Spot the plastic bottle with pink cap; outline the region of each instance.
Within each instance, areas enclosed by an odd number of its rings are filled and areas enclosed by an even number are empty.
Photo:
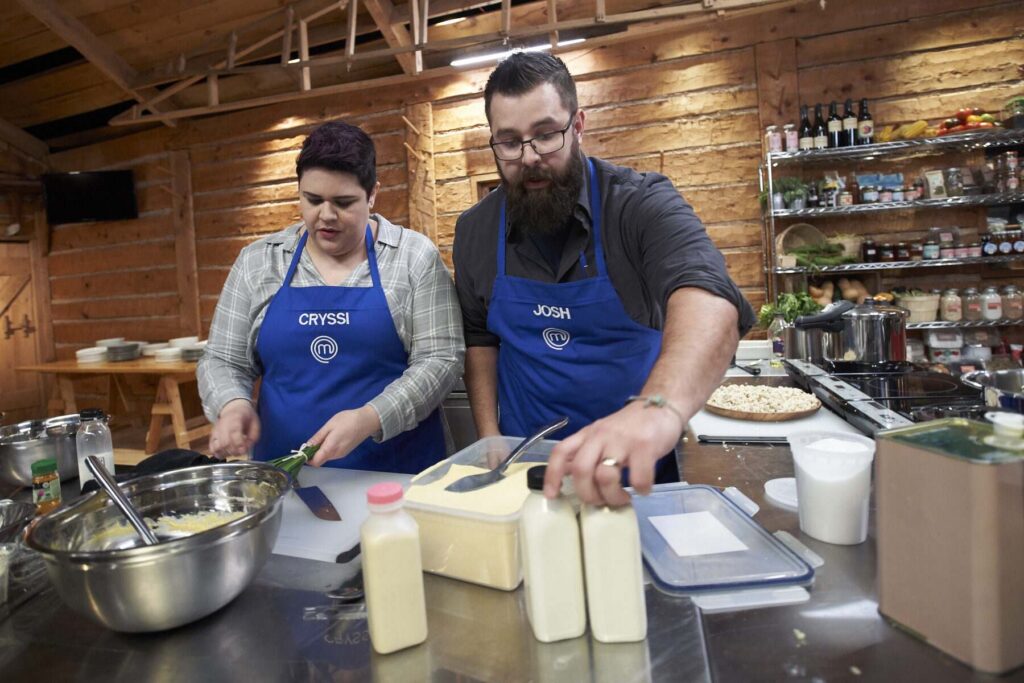
[[[360,536],[369,631],[373,647],[379,654],[386,654],[422,643],[427,638],[427,624],[418,527],[415,521],[403,508],[403,489],[397,482],[383,482],[370,487],[367,492],[368,507],[371,514],[360,528]]]

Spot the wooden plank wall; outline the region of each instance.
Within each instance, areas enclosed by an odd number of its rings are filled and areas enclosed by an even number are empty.
[[[1022,87],[1017,67],[1024,59],[1020,34],[1024,19],[1019,2],[1004,0],[905,0],[863,0],[859,2],[799,3],[773,12],[720,18],[657,33],[632,34],[562,55],[578,80],[581,103],[588,111],[584,148],[588,153],[669,176],[706,222],[710,235],[725,254],[731,272],[755,308],[764,300],[760,218],[756,196],[761,127],[781,114],[793,121],[798,103],[866,95],[880,124],[941,116],[966,102],[994,108]],[[412,105],[431,103],[437,224],[413,228],[432,234],[449,262],[455,218],[476,201],[476,182],[495,178],[480,94],[491,67],[393,89],[292,103],[189,122],[55,155],[54,165],[65,170],[135,168],[143,213],[138,221],[54,227],[50,278],[57,357],[65,357],[100,337],[120,335],[156,341],[183,333],[187,325],[175,270],[183,252],[173,232],[171,152],[188,152],[201,332],[205,336],[223,281],[239,250],[251,241],[292,222],[297,216],[294,161],[304,135],[320,122],[340,117],[364,127],[376,141],[382,191],[376,207],[394,221],[408,224],[410,168],[403,143],[410,138],[401,117]],[[859,226],[838,222],[835,229],[856,230]],[[953,212],[949,220],[978,219]]]

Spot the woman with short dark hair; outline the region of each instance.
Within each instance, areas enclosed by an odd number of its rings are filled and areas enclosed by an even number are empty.
[[[439,406],[461,374],[464,352],[461,318],[453,284],[435,246],[427,237],[393,224],[372,210],[379,189],[373,141],[359,128],[339,121],[317,127],[305,140],[296,163],[301,221],[245,247],[232,267],[217,306],[205,352],[197,371],[204,410],[214,425],[209,446],[215,455],[251,455],[260,461],[282,456],[306,443],[320,446],[311,464],[370,470],[417,473],[446,456],[446,441]],[[260,379],[258,404],[251,403],[256,378]]]

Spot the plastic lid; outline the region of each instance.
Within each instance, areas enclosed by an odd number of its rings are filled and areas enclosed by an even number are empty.
[[[546,465],[538,465],[530,468],[527,473],[527,487],[531,490],[538,491],[542,491],[544,486],[544,480],[546,473]]]
[[[31,465],[31,472],[34,477],[57,471],[57,463],[55,459],[43,459],[33,462]]]
[[[89,409],[84,409],[79,413],[81,420],[100,419],[105,419],[106,415],[103,410],[95,408],[91,408]]]
[[[384,505],[400,501],[403,497],[403,489],[400,483],[394,482],[383,482],[371,486],[367,491],[367,499],[369,504],[374,505]]]
[[[764,483],[764,488],[767,500],[777,506],[794,512],[798,511],[798,499],[797,494],[796,481],[794,477],[772,479]]]
[[[710,591],[736,590],[810,584],[815,572],[810,565],[767,531],[719,491],[708,486],[698,485],[670,484],[656,486],[648,496],[633,496],[633,505],[639,520],[643,558],[658,589],[673,595],[685,595]],[[697,543],[690,542],[681,555],[659,528],[675,530],[676,541],[699,538]]]

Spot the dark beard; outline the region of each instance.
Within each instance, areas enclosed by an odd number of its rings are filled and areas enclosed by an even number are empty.
[[[559,232],[573,213],[583,185],[583,164],[578,142],[574,140],[571,159],[564,173],[559,175],[542,168],[524,168],[518,183],[505,182],[508,205],[508,218],[511,225],[525,234],[548,235]],[[551,184],[542,190],[528,191],[522,186],[526,180],[551,179]]]

